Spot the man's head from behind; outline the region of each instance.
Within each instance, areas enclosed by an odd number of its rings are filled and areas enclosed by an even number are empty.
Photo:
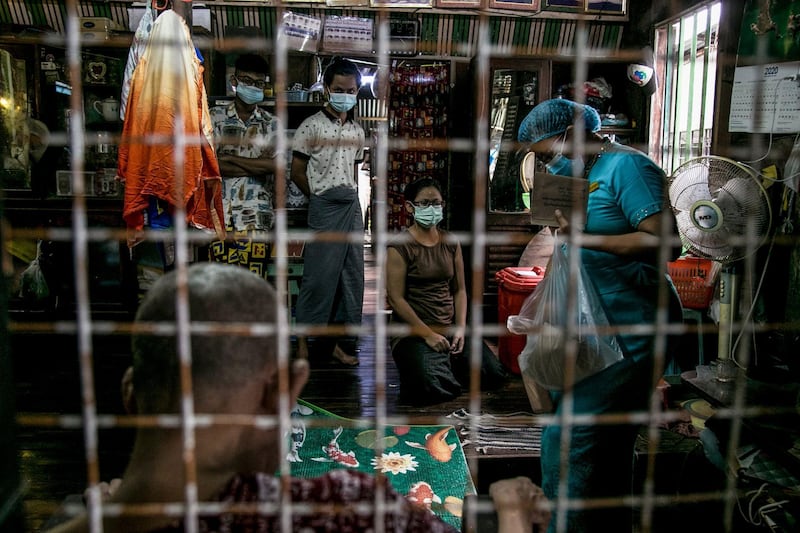
[[[262,375],[276,372],[276,339],[274,335],[249,335],[244,326],[236,331],[214,332],[214,326],[231,328],[233,324],[275,325],[277,303],[274,290],[260,277],[240,267],[213,263],[191,265],[187,270],[186,292],[188,301],[188,318],[193,328],[207,328],[206,332],[194,331],[191,336],[192,377],[196,409],[200,412],[213,412],[224,409],[227,395]],[[178,296],[183,291],[176,272],[171,272],[157,281],[141,303],[136,316],[137,329],[132,340],[133,362],[133,385],[138,413],[151,414],[178,411],[181,392],[178,333],[176,327]],[[162,331],[145,331],[141,330],[161,327]]]
[[[142,415],[172,414],[180,412],[181,400],[180,328],[176,323],[177,309],[186,300],[190,332],[191,376],[195,413],[220,415],[271,416],[278,415],[280,395],[279,370],[276,358],[277,338],[267,327],[275,325],[278,313],[285,312],[271,286],[259,276],[238,266],[215,263],[200,263],[187,268],[186,284],[180,282],[177,271],[169,273],[158,280],[148,292],[138,310],[132,343],[133,367],[122,380],[126,406]],[[279,431],[275,428],[264,428],[254,424],[221,424],[196,429],[196,455],[199,472],[210,470],[224,474],[247,471],[272,471],[277,468]],[[161,456],[177,457],[183,444],[180,431],[142,428],[137,434],[134,458],[149,457],[156,449]],[[309,376],[307,361],[295,361],[289,373],[288,404],[292,406]]]

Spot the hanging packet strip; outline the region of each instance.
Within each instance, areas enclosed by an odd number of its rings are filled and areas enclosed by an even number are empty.
[[[615,337],[606,333],[609,323],[598,295],[583,265],[580,261],[574,287],[570,293],[571,283],[569,253],[579,253],[579,250],[567,250],[555,234],[554,251],[546,275],[523,304],[518,315],[508,316],[507,327],[514,334],[527,335],[526,345],[519,357],[519,364],[522,374],[550,390],[562,390],[571,382],[576,383],[623,359],[624,355]],[[578,298],[572,307],[568,298]]]
[[[280,32],[285,41],[287,49],[304,52],[315,52],[318,50],[322,28],[322,19],[314,17],[287,11],[283,15],[280,27]]]
[[[329,15],[325,17],[323,28],[322,49],[327,52],[340,53],[350,53],[359,52],[371,54],[373,47],[373,20],[368,18]]]

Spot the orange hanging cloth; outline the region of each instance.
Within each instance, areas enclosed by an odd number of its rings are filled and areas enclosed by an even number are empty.
[[[119,150],[118,177],[125,185],[123,216],[128,229],[128,246],[132,247],[141,242],[144,225],[144,211],[152,196],[167,202],[172,206],[184,206],[187,223],[196,228],[213,229],[220,240],[225,238],[221,192],[221,177],[213,142],[213,134],[203,77],[203,67],[195,52],[189,29],[183,18],[168,9],[156,19],[145,50],[138,62],[133,74]],[[181,154],[175,152],[182,135],[185,148]],[[176,156],[182,156],[182,168],[176,167]]]

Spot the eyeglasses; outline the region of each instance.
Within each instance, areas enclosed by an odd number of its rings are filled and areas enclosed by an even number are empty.
[[[537,152],[536,156],[542,163],[547,164],[554,158],[557,153],[563,152],[563,149],[566,142],[566,131],[564,134],[560,135],[553,140],[549,150],[545,152]]]
[[[244,85],[249,86],[253,86],[259,89],[264,89],[267,83],[263,80],[256,80],[247,76],[235,76],[238,82]]]
[[[427,207],[431,206],[436,207],[441,207],[445,205],[445,201],[433,200],[429,200],[426,199],[415,202],[410,202],[414,205],[418,207]]]

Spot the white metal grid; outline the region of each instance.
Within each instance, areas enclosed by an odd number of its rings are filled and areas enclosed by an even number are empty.
[[[220,511],[218,503],[198,501],[194,483],[194,429],[233,422],[230,418],[195,413],[190,372],[191,352],[188,341],[191,325],[184,290],[177,300],[183,397],[180,417],[122,417],[102,414],[96,411],[92,334],[130,328],[129,324],[92,321],[88,282],[88,243],[115,236],[112,230],[88,228],[86,198],[82,179],[73,179],[73,225],[70,232],[48,227],[44,234],[49,238],[72,241],[75,260],[76,321],[52,324],[53,330],[75,333],[80,360],[83,410],[80,415],[60,415],[52,417],[20,417],[23,425],[83,428],[85,442],[91,531],[102,531],[101,519],[104,514],[152,512],[154,508],[128,509],[102,503],[99,485],[98,433],[101,428],[140,424],[183,428],[186,454],[184,468],[188,481],[184,501],[158,508],[167,515],[185,517],[190,531],[194,531],[197,513]],[[472,231],[455,232],[462,243],[473,245],[469,265],[474,275],[470,295],[470,306],[473,377],[477,379],[481,338],[499,333],[503,325],[484,323],[482,297],[487,245],[511,243],[514,237],[493,233],[487,229],[486,210],[487,175],[486,170],[488,108],[486,93],[475,92],[475,137],[459,136],[444,144],[449,150],[474,153],[472,182],[474,195]],[[559,421],[547,416],[531,417],[530,423],[559,423],[564,426],[563,443],[567,444],[572,425],[637,422],[648,426],[649,448],[645,492],[621,503],[641,509],[642,530],[652,530],[652,509],[673,504],[677,501],[723,500],[726,504],[725,520],[730,525],[736,501],[736,480],[732,478],[724,493],[685,494],[677,498],[656,493],[654,478],[660,424],[669,420],[654,397],[649,411],[610,417],[564,415]],[[377,127],[378,143],[373,159],[377,172],[374,209],[373,245],[376,270],[382,272],[386,265],[385,243],[393,238],[386,229],[386,170],[389,151],[414,149],[416,143],[388,137],[385,130]],[[413,418],[397,417],[387,411],[385,396],[386,341],[391,334],[407,332],[405,328],[389,325],[384,314],[376,313],[374,327],[348,328],[347,333],[376,337],[376,413],[374,423],[380,433],[388,423],[414,423]],[[289,240],[314,240],[319,235],[290,229],[286,210],[276,208],[275,235],[278,302],[286,301],[287,264],[286,251]],[[475,51],[476,87],[488,88],[491,58],[509,56],[509,47],[492,45],[488,16],[475,17],[477,36]],[[290,360],[290,336],[312,331],[303,324],[291,325],[285,312],[280,314],[276,327],[281,340],[278,354],[282,391],[288,390],[288,367]],[[81,80],[81,41],[74,1],[67,2],[66,49],[72,79]],[[581,21],[574,27],[575,47],[567,50],[574,55],[576,84],[586,80],[588,62],[592,60],[587,43],[595,30]],[[655,324],[617,330],[652,333],[657,339],[656,359],[663,362],[666,334],[687,330],[683,325],[669,324],[664,308]],[[69,138],[74,176],[79,176],[84,164],[86,144],[81,112],[72,113],[72,134]],[[187,253],[193,243],[203,242],[204,236],[191,233],[179,223],[173,236],[176,247],[176,269],[185,283],[185,270],[191,259]],[[760,414],[759,407],[747,408],[743,383],[736,387],[734,408],[719,414],[732,418],[733,442],[738,442],[742,416]],[[275,39],[273,60],[277,86],[285,86],[289,53],[283,40]],[[277,425],[283,433],[290,429],[289,404],[284,397],[277,419],[236,418],[236,424]],[[388,64],[388,25],[384,22],[378,25],[378,64]],[[568,509],[583,507],[587,503],[560,497],[553,507],[562,522]],[[285,167],[279,167],[276,173],[276,205],[282,205],[285,197]],[[477,380],[471,383],[469,413],[481,413],[481,403]],[[174,138],[177,170],[183,168],[180,146],[193,141],[178,133]],[[287,112],[285,97],[279,91],[275,112],[285,125]],[[81,81],[73,85],[72,106],[75,111],[82,109]],[[672,243],[666,230],[660,245],[661,257],[667,257]],[[292,505],[280,508],[287,532]],[[286,135],[280,135],[279,153],[289,152]],[[363,237],[359,235],[332,237],[359,242]],[[377,294],[384,294],[383,277],[378,275]],[[147,239],[161,240],[164,233],[149,233]],[[478,461],[472,458],[469,465],[477,477]],[[565,448],[563,456],[564,473],[569,466]],[[735,447],[728,448],[728,459],[734,459]],[[577,151],[587,150],[579,136]],[[600,505],[614,505],[621,502],[588,502]],[[746,365],[749,348],[745,342],[743,350]],[[288,465],[283,462],[281,473],[288,476]],[[182,209],[177,209],[176,220],[183,220]],[[477,433],[477,423],[470,422],[474,437]],[[568,393],[563,400],[568,406],[573,399]],[[667,301],[663,289],[659,301]],[[566,486],[560,487],[560,494],[566,495]],[[287,452],[283,441],[281,457]]]

